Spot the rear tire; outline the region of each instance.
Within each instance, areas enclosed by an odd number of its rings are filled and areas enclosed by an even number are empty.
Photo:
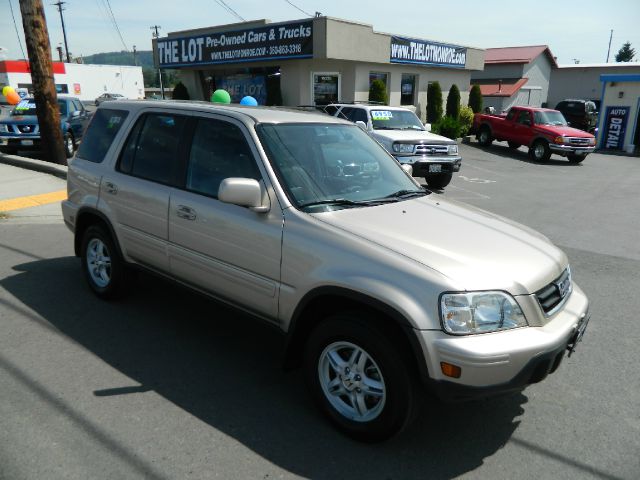
[[[82,269],[86,280],[93,292],[102,299],[110,299],[119,296],[122,292],[125,281],[125,264],[119,253],[111,236],[102,225],[91,225],[84,233],[82,241],[81,254]]]
[[[425,180],[429,187],[432,189],[440,190],[445,188],[452,180],[452,173],[445,173],[443,174],[439,174],[426,177],[425,176]]]
[[[312,332],[305,349],[305,376],[316,404],[325,416],[343,433],[357,440],[371,443],[385,440],[403,430],[415,416],[417,395],[417,382],[411,368],[403,358],[401,350],[388,335],[367,317],[367,321],[356,312],[347,312],[330,316],[319,324]]]
[[[490,129],[488,126],[484,125],[480,129],[477,135],[477,139],[480,145],[487,147],[490,146],[493,141],[493,140]]]
[[[574,163],[576,164],[580,163],[586,158],[586,154],[568,154],[567,157],[570,163]]]
[[[543,140],[536,140],[529,150],[529,154],[534,161],[539,162],[543,162],[548,161],[551,155],[551,151],[547,142]]]

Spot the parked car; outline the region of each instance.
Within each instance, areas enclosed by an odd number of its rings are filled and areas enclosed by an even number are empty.
[[[400,431],[409,423],[422,397],[418,393],[425,385],[442,398],[460,400],[519,390],[541,380],[558,368],[567,350],[571,353],[581,339],[589,319],[587,298],[573,280],[566,255],[541,234],[496,216],[435,195],[423,188],[376,142],[356,125],[327,115],[276,109],[158,101],[120,102],[99,108],[68,171],[68,199],[62,203],[63,219],[74,235],[74,248],[89,288],[102,300],[135,291],[128,273],[133,266],[158,274],[248,312],[286,334],[285,368],[303,367],[310,392],[322,412],[340,430],[361,441],[380,441]],[[347,174],[338,164],[357,158],[377,166],[378,175],[372,179]],[[225,321],[212,304],[211,320]],[[186,321],[190,307],[184,304]]]
[[[354,122],[361,122],[362,127],[402,164],[412,166],[414,177],[423,177],[428,185],[434,189],[442,189],[450,183],[453,173],[460,170],[461,162],[457,143],[450,139],[432,133],[427,130],[415,113],[405,108],[380,105],[358,104],[331,104],[324,107],[325,113]]]
[[[561,112],[549,109],[517,106],[510,109],[506,115],[496,115],[480,113],[475,113],[472,129],[481,145],[490,146],[493,141],[507,141],[510,148],[516,149],[522,145],[528,146],[530,156],[537,161],[548,161],[552,153],[568,158],[571,163],[581,163],[587,155],[595,150],[595,137],[591,134],[569,126]]]
[[[589,100],[575,99],[568,99],[560,102],[556,105],[555,109],[561,112],[570,126],[594,134],[596,130],[598,114],[595,103]]]
[[[10,117],[4,117],[0,122],[0,152],[14,154],[18,151],[37,151],[41,150],[40,134],[35,102],[34,98],[25,98],[19,102],[11,112]],[[72,157],[76,148],[82,140],[91,115],[84,107],[81,101],[75,97],[66,97],[58,96],[58,105],[60,112],[60,124],[65,146],[65,153],[68,158]]]
[[[103,94],[96,98],[95,101],[95,105],[98,106],[103,102],[106,101],[113,101],[124,100],[127,98],[122,95],[117,93],[103,93]]]

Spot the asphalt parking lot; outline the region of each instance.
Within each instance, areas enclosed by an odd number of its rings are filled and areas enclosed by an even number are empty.
[[[118,303],[96,301],[82,281],[78,259],[73,256],[72,236],[57,217],[26,221],[19,212],[0,222],[0,440],[0,479],[42,478],[298,478],[443,479],[447,478],[528,479],[640,479],[640,377],[638,373],[640,258],[640,158],[593,154],[578,166],[554,156],[546,165],[530,162],[523,148],[515,153],[500,143],[486,150],[474,143],[462,146],[463,168],[444,191],[435,194],[489,210],[537,229],[568,253],[575,279],[590,297],[592,318],[579,350],[545,381],[515,395],[462,404],[443,404],[426,399],[420,419],[400,437],[379,445],[361,445],[337,434],[313,408],[298,372],[286,374],[280,370],[282,339],[277,333],[242,314],[150,276],[140,275],[133,294]]]

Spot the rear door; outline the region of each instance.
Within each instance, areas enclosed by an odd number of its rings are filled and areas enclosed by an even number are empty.
[[[139,116],[120,153],[115,169],[102,177],[100,198],[108,210],[118,236],[123,253],[129,258],[148,267],[165,272],[169,270],[167,250],[168,236],[168,217],[169,201],[171,190],[178,180],[181,167],[181,142],[189,116],[177,113],[154,113],[148,112]]]
[[[193,136],[186,154],[183,189],[175,189],[171,196],[169,208],[169,253],[171,270],[174,275],[191,284],[270,319],[276,319],[280,276],[281,247],[283,226],[283,214],[261,166],[258,153],[244,125],[226,117],[209,116],[194,119]],[[222,180],[229,177],[254,178],[264,186],[264,200],[270,202],[271,210],[267,213],[257,213],[247,208],[218,201],[218,189]]]

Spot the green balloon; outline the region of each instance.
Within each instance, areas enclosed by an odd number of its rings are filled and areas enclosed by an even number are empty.
[[[214,91],[212,95],[210,100],[214,103],[229,104],[231,103],[231,98],[228,92],[222,89],[219,89]]]

